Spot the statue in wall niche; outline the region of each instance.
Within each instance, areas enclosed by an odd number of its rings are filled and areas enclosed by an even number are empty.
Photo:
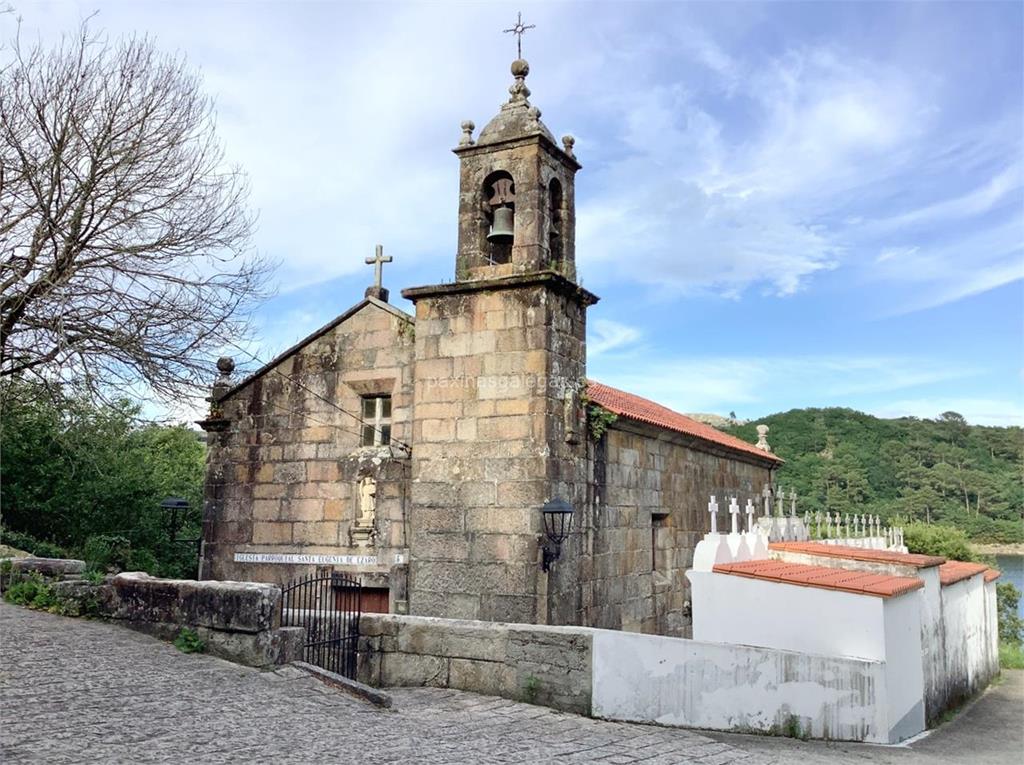
[[[358,513],[350,532],[353,544],[357,546],[369,546],[375,531],[377,482],[373,476],[363,476],[357,484]]]

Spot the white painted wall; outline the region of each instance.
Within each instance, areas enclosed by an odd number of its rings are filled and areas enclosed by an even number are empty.
[[[898,576],[920,578],[924,583],[919,601],[921,608],[920,618],[921,630],[921,660],[924,686],[926,719],[930,722],[937,720],[945,710],[946,677],[944,656],[941,591],[938,566],[920,567],[910,565],[876,561],[863,561],[824,555],[815,555],[804,552],[773,550],[769,557],[789,562]]]
[[[760,648],[609,631],[596,631],[593,642],[593,715],[609,719],[721,730],[785,731],[792,720],[802,734],[817,738],[892,742],[884,700],[887,692],[886,667],[881,662],[818,656]]]
[[[883,599],[884,617],[886,696],[884,707],[887,714],[888,735],[891,742],[897,742],[923,731],[926,723],[924,692],[921,615],[923,610],[921,590],[916,590],[900,596]]]
[[[883,598],[754,579],[720,573],[689,571],[693,619],[693,639],[707,642],[730,643],[831,656],[851,657],[883,661],[885,657]]]

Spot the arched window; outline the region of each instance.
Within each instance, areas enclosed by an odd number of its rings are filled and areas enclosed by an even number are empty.
[[[505,171],[497,171],[488,175],[483,184],[482,197],[481,251],[484,255],[484,264],[488,265],[509,263],[511,259],[512,247],[514,239],[515,195],[515,183],[511,175]]]
[[[550,267],[558,269],[563,258],[563,201],[562,186],[558,179],[552,178],[548,187],[548,239]]]

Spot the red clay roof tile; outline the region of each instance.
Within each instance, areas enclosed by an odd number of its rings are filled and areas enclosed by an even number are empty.
[[[939,569],[940,582],[943,587],[969,578],[979,573],[987,571],[988,567],[984,564],[953,560],[941,565]]]
[[[761,458],[782,463],[782,459],[775,455],[757,448],[752,444],[718,430],[711,426],[697,421],[649,400],[594,381],[588,381],[587,395],[590,400],[619,416],[657,426],[678,432],[734,450],[757,456]]]
[[[791,563],[769,559],[727,564],[720,564],[713,567],[714,572],[801,586],[805,586],[887,598],[901,595],[924,586],[924,582],[919,578],[893,576],[857,571]]]
[[[985,571],[984,578],[985,582],[988,583],[995,581],[1001,577],[1001,572],[996,569],[990,568]]]
[[[789,552],[870,562],[891,563],[923,568],[938,566],[947,561],[943,557],[883,550],[877,550],[841,545],[834,545],[812,542],[776,542],[769,544],[769,549],[784,552]]]

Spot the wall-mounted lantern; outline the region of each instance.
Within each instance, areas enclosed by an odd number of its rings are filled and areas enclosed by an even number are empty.
[[[571,529],[573,508],[569,503],[560,498],[551,499],[541,508],[545,538],[542,563],[543,571],[547,572],[553,562],[559,559],[561,550],[561,545],[568,536]]]

